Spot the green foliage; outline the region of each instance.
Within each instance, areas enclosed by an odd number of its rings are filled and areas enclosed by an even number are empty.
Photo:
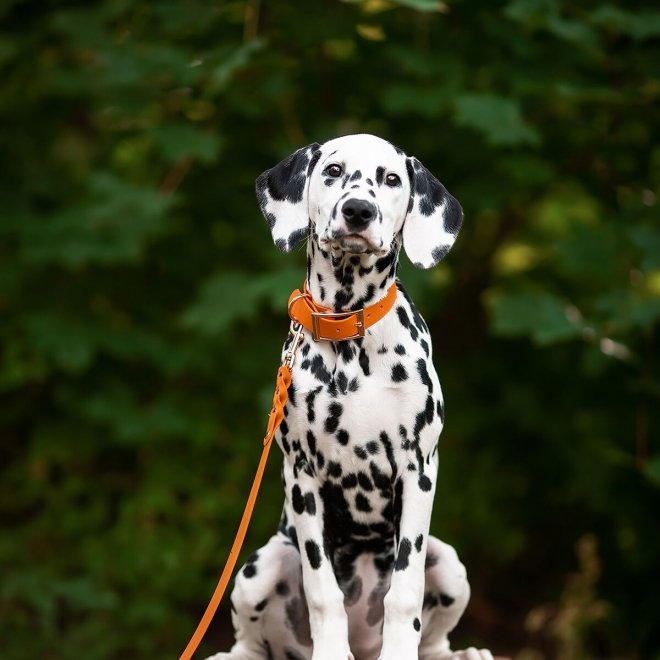
[[[652,571],[660,554],[657,514],[660,495],[658,328],[660,321],[660,120],[660,13],[646,2],[572,3],[555,0],[440,2],[433,0],[362,0],[310,3],[95,0],[9,1],[0,8],[0,154],[0,397],[0,515],[4,529],[0,539],[0,637],[5,658],[142,658],[177,656],[194,628],[226,556],[256,464],[280,348],[287,326],[285,300],[302,281],[305,255],[277,253],[253,196],[256,175],[301,145],[350,132],[376,132],[420,158],[462,202],[467,216],[457,246],[439,268],[423,273],[404,262],[401,275],[429,322],[447,404],[433,532],[456,545],[471,574],[474,605],[457,631],[458,643],[477,642],[519,658],[656,657],[660,652]],[[247,543],[249,551],[265,541],[277,524],[281,500],[276,451]],[[226,603],[203,648],[210,652],[227,643],[229,620]]]

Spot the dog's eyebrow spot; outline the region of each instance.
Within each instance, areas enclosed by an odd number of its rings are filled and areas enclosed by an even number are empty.
[[[378,186],[382,185],[384,178],[385,167],[379,166],[376,171],[376,181]]]
[[[356,181],[361,179],[362,174],[360,170],[356,170],[351,176],[350,179],[350,181]]]

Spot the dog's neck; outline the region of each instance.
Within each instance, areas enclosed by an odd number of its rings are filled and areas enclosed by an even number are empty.
[[[391,251],[387,255],[380,257],[373,254],[355,254],[339,252],[334,253],[321,250],[316,241],[316,237],[311,235],[307,244],[307,282],[308,288],[315,302],[337,311],[357,310],[373,304],[383,298],[396,278],[400,245],[399,239],[393,242]]]

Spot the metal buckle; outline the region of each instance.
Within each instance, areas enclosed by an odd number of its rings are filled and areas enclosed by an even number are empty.
[[[355,311],[334,313],[336,312],[328,312],[324,313],[318,312],[312,312],[312,333],[315,341],[325,340],[336,341],[355,339],[360,338],[365,336],[364,312],[363,308]],[[356,333],[348,337],[338,338],[321,336],[319,324],[319,319],[324,318],[331,318],[337,320],[341,320],[349,318],[354,315],[358,317],[355,325],[356,329]]]

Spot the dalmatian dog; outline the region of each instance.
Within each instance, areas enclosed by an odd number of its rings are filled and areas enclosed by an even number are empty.
[[[297,353],[285,416],[275,439],[283,452],[284,508],[277,534],[249,558],[237,576],[231,598],[235,643],[230,651],[214,655],[211,660],[493,660],[488,650],[451,651],[447,636],[466,609],[470,592],[465,569],[453,548],[428,534],[436,482],[439,436],[444,420],[443,394],[432,362],[429,329],[396,276],[400,247],[418,268],[434,267],[449,251],[463,222],[461,206],[420,162],[378,137],[361,133],[306,146],[259,176],[256,186],[259,204],[278,248],[286,253],[307,242],[307,288],[314,302],[336,311],[361,309],[377,302],[395,284],[397,297],[391,310],[360,337],[343,341],[316,341],[306,329]],[[284,351],[293,339],[290,333]]]

